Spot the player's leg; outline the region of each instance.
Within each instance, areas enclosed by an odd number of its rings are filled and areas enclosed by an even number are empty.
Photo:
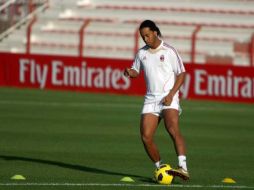
[[[159,152],[157,147],[154,141],[154,135],[160,121],[160,120],[159,116],[149,113],[145,113],[147,114],[142,114],[141,117],[140,128],[141,138],[144,145],[144,147],[147,153],[151,160],[155,163],[156,167],[159,167],[160,161],[161,160]]]
[[[189,175],[187,170],[186,157],[186,151],[185,142],[183,137],[180,131],[179,124],[179,114],[178,110],[174,109],[165,109],[163,110],[164,122],[165,126],[168,132],[172,138],[174,143],[175,149],[178,156],[179,164],[179,169],[173,170],[171,172],[172,175],[176,175],[180,177],[185,180],[189,179]]]
[[[178,110],[174,109],[166,109],[164,110],[163,111],[164,123],[166,128],[168,132],[172,138],[174,143],[177,155],[185,155],[186,153],[186,151],[184,139],[180,131],[179,126],[179,114]]]

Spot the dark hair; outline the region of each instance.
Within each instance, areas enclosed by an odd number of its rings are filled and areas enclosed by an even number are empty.
[[[156,31],[159,37],[162,37],[162,35],[159,29],[153,21],[149,20],[147,20],[143,21],[140,25],[139,30],[140,30],[147,27],[151,29],[149,30]]]

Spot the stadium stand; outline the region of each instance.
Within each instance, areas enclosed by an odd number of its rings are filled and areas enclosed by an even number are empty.
[[[155,1],[149,0],[74,0],[51,0],[48,8],[44,11],[38,12],[36,20],[32,26],[30,52],[36,54],[49,54],[98,57],[128,59],[132,59],[136,50],[144,45],[141,38],[137,36],[137,29],[141,21],[145,19],[151,19],[157,22],[162,31],[165,40],[175,46],[183,58],[184,62],[193,62],[202,64],[209,63],[215,63],[239,65],[247,66],[250,65],[251,43],[253,43],[254,27],[254,0],[159,0]],[[0,38],[0,51],[22,52],[26,52],[27,34],[27,29],[30,22],[26,22],[20,29],[13,31],[8,37]],[[83,41],[81,49],[80,40]]]

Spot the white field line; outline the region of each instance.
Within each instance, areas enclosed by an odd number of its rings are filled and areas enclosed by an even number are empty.
[[[103,184],[97,183],[0,183],[0,186],[85,186],[83,187],[91,186],[110,187],[117,187],[115,186],[122,187],[162,187],[185,188],[204,188],[219,189],[217,188],[226,189],[254,189],[254,186],[249,186],[225,185],[181,185],[173,184],[169,185],[149,184],[124,184],[120,183],[112,184],[101,183]]]
[[[99,102],[101,103],[95,102],[52,102],[32,101],[14,101],[4,100],[0,100],[0,105],[3,104],[16,105],[39,106],[43,106],[62,107],[60,106],[69,107],[85,107],[92,106],[90,107],[95,107],[122,108],[140,108],[140,110],[142,106],[142,102],[137,104],[133,103],[110,102]],[[247,112],[254,111],[254,106],[252,109],[251,107],[247,108],[239,108],[235,109],[222,107],[218,107],[198,106],[194,106],[192,107],[188,106],[184,106],[183,109],[186,110],[208,111],[212,111],[216,110],[217,111],[236,112]]]

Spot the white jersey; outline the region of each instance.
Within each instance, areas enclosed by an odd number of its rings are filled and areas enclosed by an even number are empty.
[[[167,44],[162,41],[159,47],[155,49],[151,49],[148,45],[145,46],[139,50],[136,56],[133,64],[132,69],[136,70],[139,74],[143,69],[145,78],[147,91],[146,92],[145,102],[148,102],[160,100],[163,96],[167,95],[172,88],[176,80],[176,76],[185,71],[183,63],[179,55],[175,49],[171,46]],[[176,95],[178,99],[178,91]]]

